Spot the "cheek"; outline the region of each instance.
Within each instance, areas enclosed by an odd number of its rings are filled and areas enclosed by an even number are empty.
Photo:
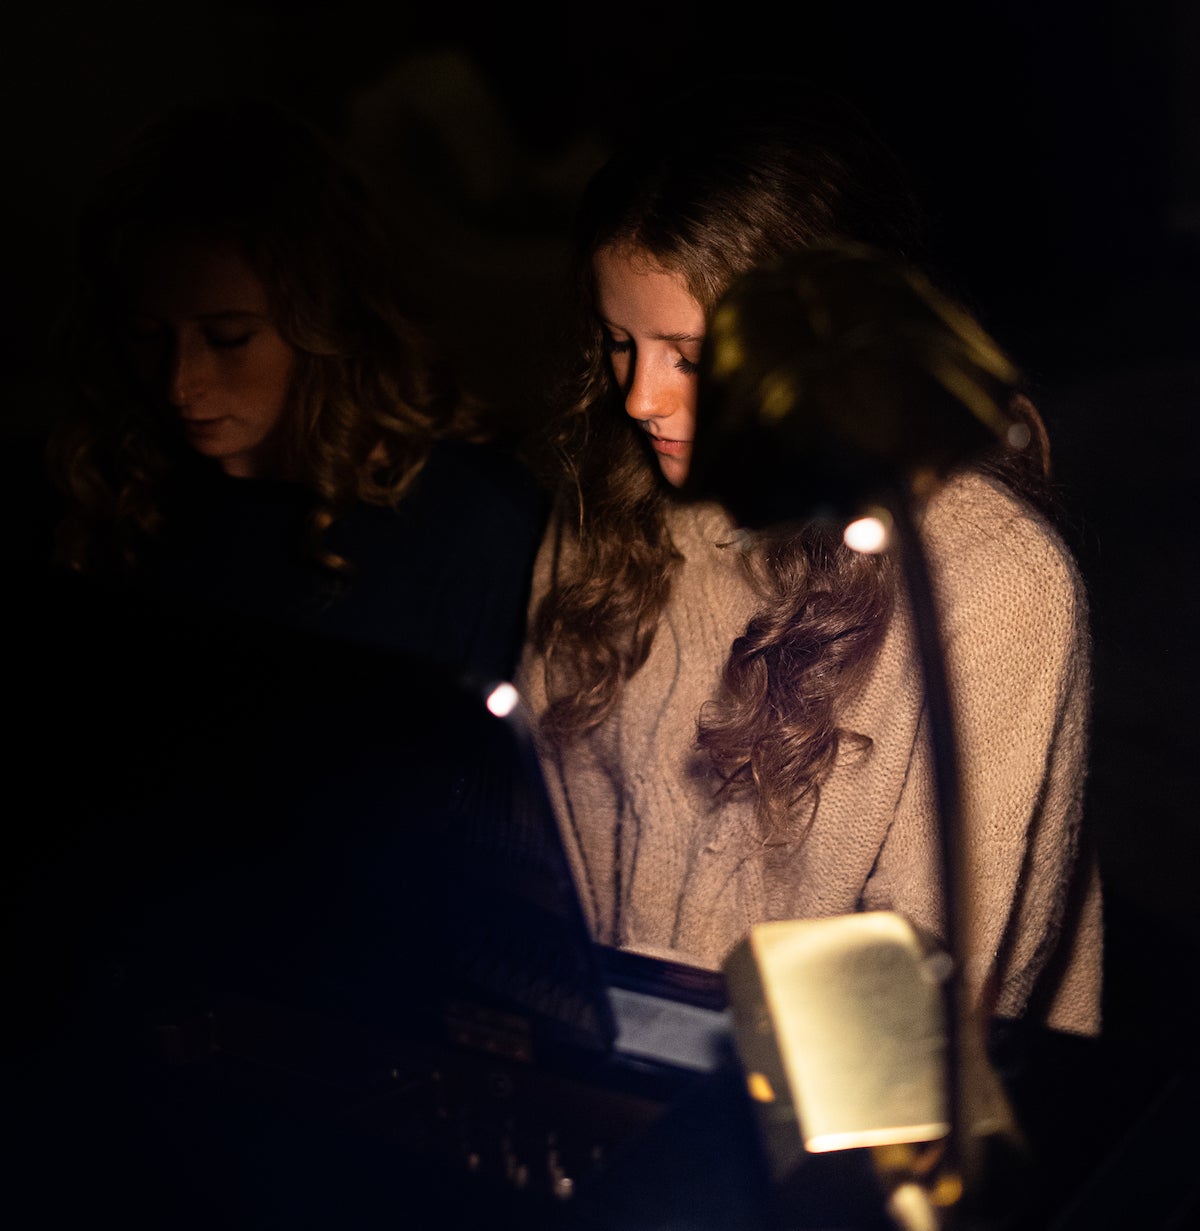
[[[693,429],[697,420],[698,394],[698,384],[696,376],[687,376],[680,394],[680,413],[688,422]]]
[[[698,393],[697,377],[689,374],[673,371],[663,395],[664,405],[669,405],[672,412],[672,421],[671,435],[678,438],[691,440],[694,436],[697,419]]]
[[[272,401],[277,413],[281,413],[289,400],[291,392],[295,367],[294,357],[289,352],[286,356],[280,359],[275,366],[271,383],[272,395]]]
[[[289,400],[295,366],[294,351],[280,341],[277,345],[261,348],[256,355],[246,355],[240,382],[257,410],[264,418],[276,419],[282,414]]]

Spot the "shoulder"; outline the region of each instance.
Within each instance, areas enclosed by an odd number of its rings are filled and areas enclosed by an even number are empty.
[[[1078,627],[1087,617],[1087,593],[1078,565],[1063,538],[1045,517],[998,480],[973,472],[953,477],[932,497],[920,519],[921,533],[938,593],[951,619],[957,609],[994,621],[1002,613],[1032,621]]]
[[[671,501],[666,507],[666,522],[672,540],[687,558],[723,550],[731,546],[741,546],[751,541],[752,537],[748,532],[739,529],[730,513],[720,504],[709,502]]]
[[[418,491],[422,499],[451,498],[463,508],[513,520],[540,531],[545,523],[548,511],[547,496],[531,470],[514,454],[498,445],[464,441],[442,440],[435,443],[418,481]]]

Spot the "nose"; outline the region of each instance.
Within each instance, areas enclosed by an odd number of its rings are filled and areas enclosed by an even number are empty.
[[[195,404],[204,394],[207,378],[207,362],[202,347],[185,335],[175,338],[171,344],[167,374],[167,396],[171,405],[180,411]]]
[[[630,371],[625,392],[625,408],[628,415],[639,423],[668,418],[672,412],[669,383],[656,378],[651,367],[647,363],[635,360]]]

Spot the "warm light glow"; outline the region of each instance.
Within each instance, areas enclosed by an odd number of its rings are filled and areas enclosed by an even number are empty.
[[[508,716],[515,708],[519,700],[519,695],[515,687],[509,683],[502,683],[493,689],[487,698],[486,703],[488,710],[494,715],[502,718]]]
[[[790,380],[772,373],[764,378],[760,386],[760,416],[765,423],[781,421],[793,410],[798,400],[797,391]]]
[[[873,554],[883,551],[889,544],[889,524],[890,520],[879,514],[872,514],[857,519],[847,524],[843,532],[843,540],[850,549],[863,554]]]
[[[956,1204],[962,1197],[964,1193],[964,1185],[961,1177],[955,1173],[944,1173],[938,1177],[931,1194],[932,1203],[939,1207],[946,1208]]]
[[[772,1087],[767,1077],[762,1072],[754,1071],[747,1074],[747,1084],[750,1097],[758,1102],[768,1103],[775,1101],[775,1095]]]
[[[950,1125],[941,1121],[891,1127],[826,1133],[806,1138],[804,1143],[807,1150],[812,1153],[823,1153],[855,1148],[874,1147],[911,1142],[922,1142],[938,1140],[948,1134]]]
[[[887,1207],[895,1224],[909,1231],[938,1231],[941,1222],[932,1206],[929,1195],[919,1183],[910,1179],[898,1185],[887,1198]]]

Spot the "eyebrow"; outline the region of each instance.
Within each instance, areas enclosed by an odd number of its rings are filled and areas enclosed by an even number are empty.
[[[267,313],[246,309],[226,309],[213,312],[196,314],[192,319],[205,324],[234,323],[246,321],[267,321],[271,318]],[[133,311],[130,315],[132,319],[142,319],[148,321],[156,321],[160,319],[149,313],[137,311]]]
[[[654,340],[679,343],[688,342],[703,343],[705,335],[699,335],[682,332],[672,333],[660,333],[656,332],[648,335]],[[623,327],[602,317],[600,319],[603,326],[610,331],[629,332]]]
[[[215,322],[250,319],[261,320],[268,319],[267,314],[252,310],[229,309],[210,313],[198,314],[195,319],[205,322]]]

